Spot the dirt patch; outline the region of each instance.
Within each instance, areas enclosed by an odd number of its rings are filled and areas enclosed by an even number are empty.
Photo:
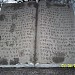
[[[14,58],[14,60],[10,60],[10,65],[15,65],[19,63],[19,58]]]
[[[64,62],[65,58],[65,53],[63,52],[55,52],[53,57],[52,58],[53,62],[56,63],[60,63]]]
[[[54,63],[62,63],[64,61],[64,57],[53,57],[52,59]]]
[[[7,59],[3,58],[0,58],[0,65],[7,65],[8,64]]]
[[[2,13],[0,16],[0,21],[4,21],[5,17],[4,13],[3,15]]]

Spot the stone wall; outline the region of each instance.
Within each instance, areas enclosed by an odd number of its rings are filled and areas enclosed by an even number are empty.
[[[38,14],[38,18],[37,33],[37,51],[36,49],[37,57],[37,63],[46,64],[58,64],[67,63],[67,64],[69,63],[74,64],[75,62],[74,57],[75,59],[75,31],[74,16],[73,10],[71,6],[61,5],[49,5],[51,4],[44,2],[46,1],[40,1],[39,3]]]
[[[21,63],[24,64],[33,63],[34,59],[34,49],[35,43],[34,45],[35,37],[35,19],[36,21],[35,16],[36,12],[35,3],[33,2],[24,2],[26,3],[10,4],[4,4],[2,7],[2,11],[0,13],[0,64],[4,65],[9,64],[14,64],[14,65],[19,63],[20,65]],[[6,63],[3,62],[6,61]]]
[[[74,14],[71,6],[61,5],[51,5],[42,0],[38,4],[38,10],[37,8],[37,4],[34,2],[27,2],[15,4],[4,4],[0,13],[0,65],[5,65],[9,64],[14,65],[19,63],[19,64],[23,63],[22,64],[34,63],[34,62],[42,64],[60,64],[64,63],[69,64],[69,63],[74,64],[75,62],[75,29],[74,18]],[[36,12],[36,8],[37,10],[37,15]],[[37,29],[36,27],[37,24]],[[36,40],[36,45],[35,43]],[[34,60],[35,59],[37,60]]]

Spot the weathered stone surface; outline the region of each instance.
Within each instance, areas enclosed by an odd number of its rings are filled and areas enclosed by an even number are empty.
[[[62,63],[63,62],[65,57],[52,57],[52,61],[55,63]]]
[[[26,64],[27,63],[38,63],[49,64],[70,63],[75,63],[75,31],[74,16],[72,8],[64,5],[51,5],[42,0],[38,4],[34,2],[27,2],[15,4],[3,4],[2,9],[0,13],[0,57],[2,58],[6,57],[9,64],[14,64],[19,62],[20,63]],[[14,58],[18,58],[19,60],[15,61]],[[35,45],[35,41],[37,42]],[[35,49],[36,46],[36,51]],[[37,14],[36,12],[37,10]],[[36,39],[38,40],[35,40]]]
[[[27,4],[29,3],[27,2],[24,3],[19,3],[15,4],[17,3],[11,4],[3,4],[2,9],[0,13],[0,56],[1,58],[6,57],[8,61],[8,64],[14,64],[14,65],[18,63],[25,64],[27,64],[33,61],[34,57],[33,59],[34,55],[33,56],[34,52],[34,47],[35,43],[34,45],[35,35],[35,18],[36,10],[34,6],[33,7],[34,2],[31,6],[30,8]],[[20,60],[14,60],[14,58],[18,58]],[[32,61],[29,60],[32,59]]]
[[[5,58],[0,58],[0,65],[7,65],[8,63],[7,59]]]
[[[74,54],[73,54],[75,51],[75,42],[74,44],[75,38],[75,28],[74,19],[74,15],[73,10],[71,6],[70,7],[63,5],[50,5],[50,3],[42,0],[42,1],[39,2],[38,14],[38,18],[37,33],[37,47],[36,51],[37,55],[36,53],[37,59],[38,57],[37,63],[45,64],[50,63],[50,64],[69,63],[73,63],[73,64],[75,63],[74,60],[75,57]],[[69,53],[69,51],[72,51],[73,53]]]
[[[5,69],[0,69],[0,75],[74,75],[75,73],[74,69],[75,71],[75,69],[71,68],[45,68],[47,69],[43,68],[18,68],[20,69],[12,68],[3,68]]]
[[[0,16],[0,21],[4,21],[5,17],[4,13],[3,15],[2,13]]]

